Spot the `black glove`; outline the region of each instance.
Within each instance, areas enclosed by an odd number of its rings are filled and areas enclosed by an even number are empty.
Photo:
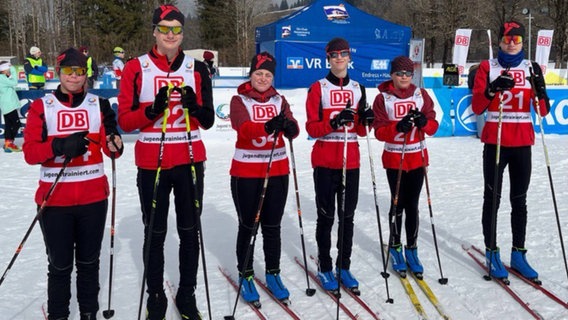
[[[355,111],[353,109],[349,108],[345,108],[332,119],[330,120],[330,124],[333,129],[336,130],[341,126],[343,126],[354,121],[354,115]]]
[[[183,108],[186,108],[190,114],[194,112],[198,109],[199,109],[199,105],[197,103],[197,98],[196,94],[191,86],[186,86],[181,89],[181,100]]]
[[[88,150],[89,140],[85,138],[89,132],[87,131],[83,131],[79,132],[76,132],[64,138],[54,138],[52,142],[52,150],[55,156],[64,156],[68,158],[74,158],[83,155]]]
[[[284,132],[284,136],[289,139],[291,139],[298,135],[299,131],[299,129],[297,123],[291,120],[289,120],[287,119],[284,124],[284,129],[283,127]]]
[[[514,79],[512,77],[509,73],[504,72],[492,82],[489,84],[489,88],[491,92],[495,93],[499,91],[504,91],[512,89],[515,85]]]
[[[269,134],[271,134],[276,131],[281,131],[284,127],[285,122],[286,118],[281,114],[280,114],[267,121],[264,125],[265,131]]]
[[[529,80],[534,87],[535,92],[538,99],[542,99],[546,97],[546,90],[545,81],[542,75],[540,75],[532,74]]]
[[[417,109],[411,109],[409,113],[410,114],[411,114],[414,120],[414,125],[419,129],[423,128],[427,123],[428,120],[427,120],[426,116],[422,112]]]
[[[158,93],[155,98],[154,103],[145,109],[145,114],[148,119],[153,120],[163,113],[168,106],[169,101],[168,86],[164,86],[159,89]]]
[[[359,116],[359,122],[364,125],[370,125],[373,123],[374,119],[374,113],[372,109],[373,108],[359,108],[358,114]]]
[[[413,118],[412,114],[409,113],[404,117],[396,124],[396,128],[398,132],[407,133],[412,129],[413,123]]]

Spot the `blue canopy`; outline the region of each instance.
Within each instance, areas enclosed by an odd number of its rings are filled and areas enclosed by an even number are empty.
[[[277,63],[274,86],[280,88],[288,88],[307,87],[316,80],[324,77],[328,73],[329,67],[325,57],[325,44],[334,37],[344,37],[350,44],[352,56],[352,62],[349,68],[350,77],[367,87],[375,87],[380,83],[389,79],[390,60],[399,55],[408,55],[411,28],[386,21],[367,13],[339,0],[316,0],[311,4],[292,14],[270,24],[256,28],[255,39],[257,52],[267,51],[276,57]]]

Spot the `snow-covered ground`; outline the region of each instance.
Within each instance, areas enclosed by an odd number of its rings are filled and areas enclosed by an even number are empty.
[[[482,181],[481,159],[482,145],[475,137],[453,137],[449,138],[429,138],[427,142],[431,156],[429,175],[433,213],[443,273],[449,280],[447,285],[439,285],[440,272],[436,258],[425,189],[421,198],[421,221],[419,237],[419,253],[425,268],[425,277],[452,319],[529,319],[533,318],[494,283],[482,280],[483,271],[462,251],[462,244],[483,246],[481,227]],[[228,172],[234,143],[233,139],[209,139],[205,137],[208,153],[203,222],[212,313],[212,319],[221,319],[232,312],[235,292],[217,269],[222,265],[236,275],[235,246],[237,219],[230,193]],[[117,161],[117,191],[115,253],[115,267],[111,307],[116,311],[114,319],[136,319],[142,274],[142,225],[135,179],[136,173],[133,157],[133,141],[130,137],[123,157]],[[385,280],[379,274],[382,268],[378,237],[378,228],[370,176],[369,155],[366,140],[360,140],[362,158],[359,203],[355,218],[354,246],[351,270],[360,281],[363,298],[385,319],[416,319],[416,314],[397,277],[390,276],[388,283],[394,304],[386,304]],[[566,301],[568,297],[567,281],[541,140],[539,135],[533,151],[533,174],[528,196],[529,213],[527,243],[529,258],[545,285]],[[4,271],[16,248],[33,219],[36,207],[33,200],[40,167],[26,165],[21,154],[0,154],[0,270]],[[42,319],[41,306],[46,300],[46,257],[40,229],[36,226],[19,257],[0,289],[0,319]],[[294,262],[294,256],[301,257],[300,233],[292,181],[283,225],[283,243],[281,264],[283,280],[291,292],[292,307],[305,319],[335,319],[335,303],[320,290],[312,297],[306,296],[305,274]],[[312,143],[303,133],[294,143],[298,173],[307,254],[316,254],[314,192],[309,158]],[[568,136],[546,135],[563,234],[568,237],[568,178]],[[511,279],[511,287],[520,292],[545,319],[567,319],[568,311],[517,279]],[[381,143],[371,138],[371,147],[375,168],[383,239],[387,239],[389,194],[385,175],[380,162]],[[505,263],[509,260],[511,238],[509,218],[508,186],[505,182],[503,204],[498,216],[498,240]],[[177,251],[178,242],[172,213],[166,245],[166,277],[175,284],[178,280]],[[110,214],[101,259],[101,311],[108,308]],[[284,319],[288,317],[265,293],[261,292],[262,309],[270,319]],[[255,256],[255,265],[259,277],[263,274],[262,238],[259,234]],[[201,311],[208,316],[201,268],[199,275],[198,300]],[[240,301],[235,316],[239,319],[253,319],[257,317]],[[345,294],[343,301],[364,320],[371,317]],[[415,285],[419,297],[431,320],[440,317]],[[76,302],[72,300],[72,319],[78,319]],[[110,180],[110,160],[106,160],[106,170]],[[169,313],[168,319],[175,319],[174,314]]]

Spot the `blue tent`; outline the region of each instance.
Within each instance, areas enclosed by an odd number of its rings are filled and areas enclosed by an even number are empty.
[[[316,80],[324,77],[328,72],[329,68],[325,56],[325,44],[334,37],[342,37],[349,41],[352,53],[352,64],[349,70],[350,77],[368,87],[375,87],[380,83],[390,78],[388,71],[390,67],[390,60],[399,55],[408,55],[411,28],[389,22],[367,13],[339,0],[316,0],[311,4],[292,14],[270,24],[256,28],[255,39],[257,52],[268,51],[277,58],[277,65],[274,86],[280,88],[288,88],[307,87]]]

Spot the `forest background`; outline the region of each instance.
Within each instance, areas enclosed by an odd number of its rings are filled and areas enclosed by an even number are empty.
[[[70,46],[87,45],[99,65],[112,63],[112,50],[116,45],[125,48],[128,57],[135,57],[148,51],[153,43],[151,19],[154,8],[163,3],[176,3],[187,16],[184,28],[183,49],[206,49],[218,51],[219,66],[237,67],[247,65],[255,50],[254,27],[267,24],[310,4],[312,0],[196,0],[159,1],[155,0],[28,0],[24,1],[0,0],[0,38],[5,45],[0,46],[0,56],[16,56],[15,60],[21,63],[32,45],[40,47],[44,58],[49,65],[53,64],[58,53]],[[337,0],[338,3],[347,2],[362,10],[386,20],[411,27],[413,38],[425,38],[425,67],[433,67],[434,63],[451,63],[455,31],[459,28],[473,29],[469,61],[479,61],[488,57],[488,40],[486,30],[491,28],[493,45],[496,49],[498,27],[506,20],[514,19],[524,24],[528,32],[530,21],[533,50],[536,43],[537,32],[541,29],[554,29],[554,36],[550,58],[557,68],[566,68],[568,61],[568,0],[413,0],[409,1],[391,0]]]

